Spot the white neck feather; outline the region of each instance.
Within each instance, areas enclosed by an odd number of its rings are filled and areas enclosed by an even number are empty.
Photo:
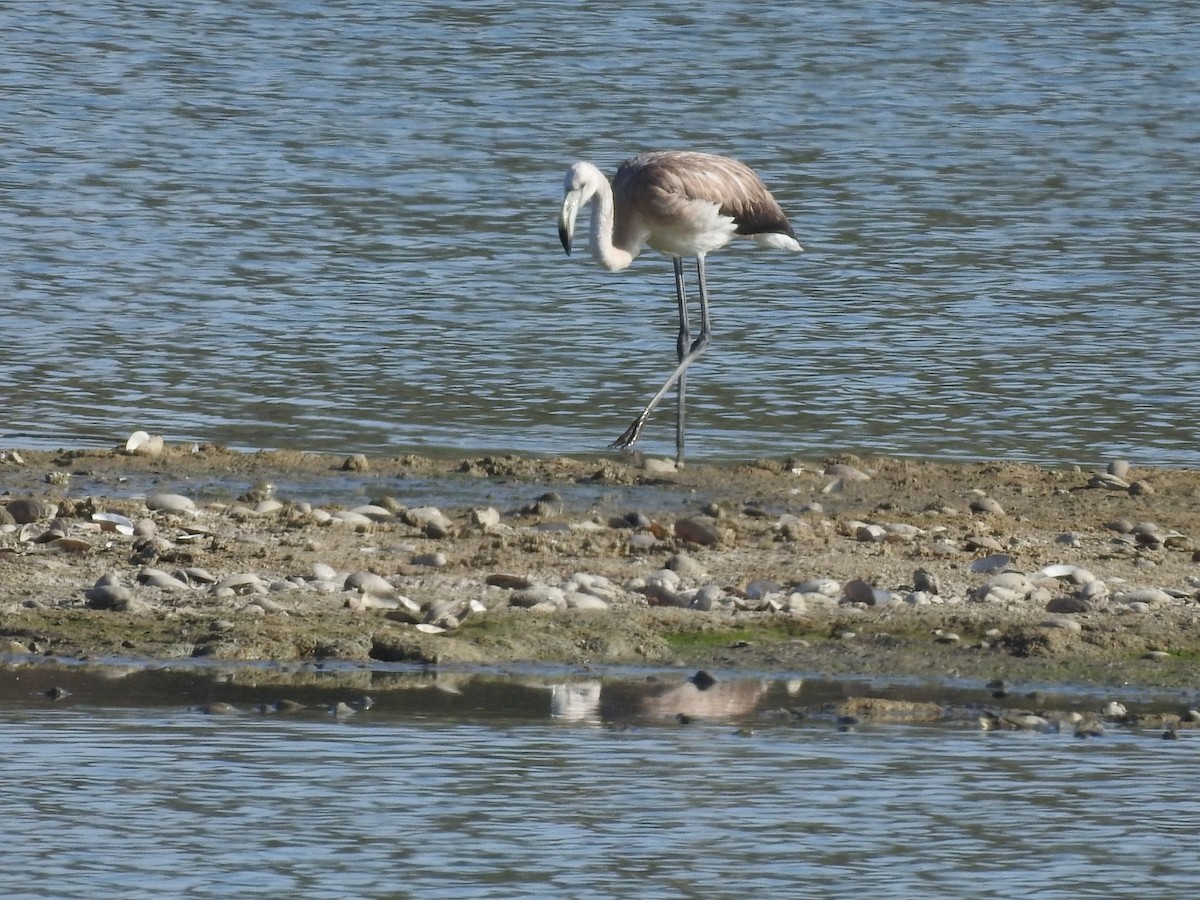
[[[613,241],[615,212],[613,191],[608,180],[600,170],[589,164],[587,190],[591,195],[585,194],[585,201],[591,204],[590,229],[590,241],[593,258],[608,271],[617,271],[629,267],[636,255],[614,245]]]

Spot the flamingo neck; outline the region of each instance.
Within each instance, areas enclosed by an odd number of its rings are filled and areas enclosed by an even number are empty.
[[[612,188],[607,179],[597,170],[599,177],[595,183],[595,190],[591,199],[590,234],[590,244],[593,257],[601,266],[610,271],[617,271],[629,267],[636,255],[614,245],[613,241],[615,212]]]

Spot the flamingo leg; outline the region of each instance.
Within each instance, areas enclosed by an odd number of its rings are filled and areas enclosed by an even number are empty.
[[[690,331],[688,319],[688,310],[682,258],[672,256],[676,287],[679,316],[679,331],[677,341],[677,361],[681,363],[690,349]],[[686,373],[681,373],[677,383],[676,438],[676,462],[682,464],[685,446],[686,384]]]
[[[677,464],[683,465],[683,386],[686,370],[707,348],[711,339],[711,325],[706,284],[704,258],[699,255],[697,262],[701,319],[701,332],[690,347],[686,346],[690,335],[686,330],[686,309],[683,289],[682,262],[676,258],[676,275],[681,314],[681,325],[678,346],[680,352],[678,365],[662,386],[628,428],[610,445],[615,448],[627,448],[638,439],[648,417],[674,385],[680,384],[680,410],[677,420]]]

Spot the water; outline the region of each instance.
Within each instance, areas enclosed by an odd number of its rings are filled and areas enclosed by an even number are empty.
[[[1118,455],[1143,464],[1198,465],[1200,222],[1200,4],[998,3],[808,4],[714,2],[687,9],[665,1],[568,10],[555,3],[382,3],[58,2],[0,4],[7,49],[0,64],[0,232],[2,444],[29,447],[114,444],[138,427],[178,440],[347,452],[465,451],[602,452],[672,367],[675,318],[669,262],[651,252],[620,276],[561,252],[554,226],[566,164],[587,157],[609,171],[635,150],[679,146],[733,154],[756,165],[789,213],[807,253],[799,257],[738,247],[711,258],[716,343],[691,377],[691,456],[711,459],[850,451],[1087,463]],[[645,450],[670,453],[674,430],[668,404],[646,429]]]
[[[293,714],[253,714],[249,703],[290,689],[230,684],[179,673],[136,673],[104,683],[28,669],[5,671],[0,730],[7,840],[0,847],[5,895],[11,897],[665,897],[1184,897],[1194,892],[1194,858],[1186,851],[1200,817],[1187,789],[1195,775],[1194,734],[1169,743],[1154,733],[1120,731],[1085,742],[1064,734],[985,733],[965,727],[874,725],[843,733],[822,716],[785,724],[762,718],[761,711],[840,692],[838,684],[722,681],[727,715],[679,726],[644,677],[596,681],[568,675],[512,678],[377,673],[374,706],[342,721],[316,708]],[[203,716],[188,704],[223,696],[239,702],[241,716]],[[76,693],[55,703],[33,692],[47,677],[66,678]],[[352,695],[309,686],[306,701]]]

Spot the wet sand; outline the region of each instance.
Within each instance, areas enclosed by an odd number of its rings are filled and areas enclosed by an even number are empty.
[[[17,659],[414,662],[437,666],[546,664],[702,669],[714,671],[954,681],[1193,690],[1200,645],[1200,472],[1135,468],[1117,478],[1078,468],[1056,470],[1011,463],[950,464],[886,458],[780,459],[685,468],[633,458],[427,457],[366,458],[169,445],[154,457],[117,450],[4,451],[0,461],[0,597],[0,652]]]

